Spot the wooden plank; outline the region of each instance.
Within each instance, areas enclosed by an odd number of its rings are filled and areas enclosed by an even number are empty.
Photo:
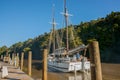
[[[0,70],[0,80],[35,80],[29,76],[19,69],[13,66],[8,64],[9,63],[5,63],[0,61],[0,64],[3,66],[7,66],[8,70],[8,76],[7,77],[3,79],[1,78],[1,74],[2,74]]]

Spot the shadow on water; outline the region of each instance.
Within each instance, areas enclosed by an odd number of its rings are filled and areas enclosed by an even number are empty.
[[[33,68],[38,69],[36,70],[41,70],[42,68],[42,63],[38,62],[33,62],[35,63],[32,63]]]

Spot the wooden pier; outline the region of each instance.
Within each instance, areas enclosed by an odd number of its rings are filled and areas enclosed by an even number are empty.
[[[29,76],[19,69],[14,66],[11,65],[7,63],[2,62],[1,60],[0,62],[0,66],[6,66],[8,70],[8,76],[7,76],[4,78],[1,77],[2,73],[0,70],[0,80],[35,80]]]

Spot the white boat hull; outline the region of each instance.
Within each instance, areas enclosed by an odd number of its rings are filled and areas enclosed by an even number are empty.
[[[85,70],[90,70],[90,62],[89,61],[83,62],[85,63],[79,62],[55,62],[51,61],[49,62],[48,63],[48,67],[54,69],[58,71],[64,72],[68,72],[81,71],[84,69]]]

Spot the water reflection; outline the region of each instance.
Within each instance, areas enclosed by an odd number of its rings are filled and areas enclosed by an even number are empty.
[[[82,73],[80,74],[76,74],[69,76],[71,75],[69,75],[67,80],[91,80],[90,77],[90,73]]]
[[[82,80],[82,76],[78,75],[80,76],[70,76],[69,75],[68,80]]]
[[[56,76],[57,78],[57,80],[91,80],[90,78],[91,76],[90,77],[90,72],[84,72],[86,73],[80,72],[75,73],[77,74],[73,73],[63,73],[59,72],[53,72],[58,75]],[[54,80],[53,78],[52,80]]]

